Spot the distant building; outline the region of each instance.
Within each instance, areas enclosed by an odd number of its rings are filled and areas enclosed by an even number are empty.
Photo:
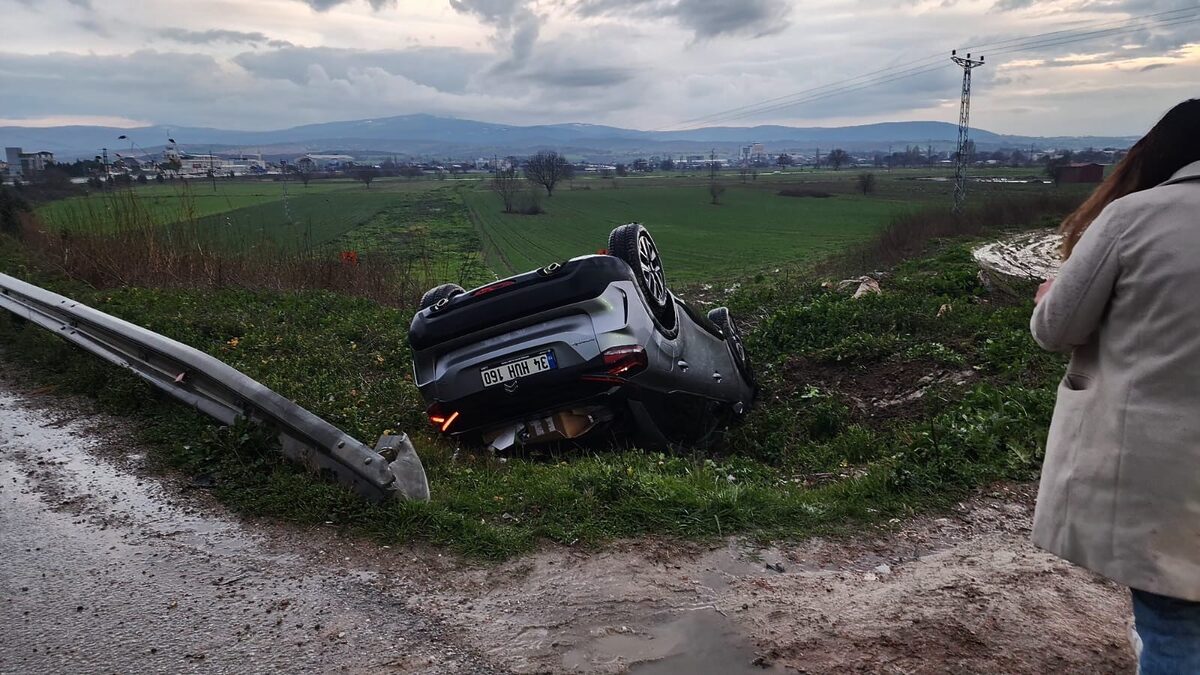
[[[22,147],[5,147],[6,176],[13,179],[28,178],[45,170],[47,163],[53,163],[54,159],[53,153],[44,151],[29,153],[22,152]]]
[[[742,146],[739,153],[739,160],[743,163],[758,163],[765,162],[767,158],[766,154],[765,147],[762,143],[755,142],[748,145]]]
[[[354,157],[349,155],[331,154],[312,154],[310,153],[296,159],[293,163],[302,171],[308,172],[315,171],[335,171],[343,167],[354,163]]]
[[[1059,167],[1056,172],[1056,180],[1060,183],[1101,183],[1104,177],[1104,166],[1097,163],[1086,163],[1082,164],[1071,164]]]
[[[267,166],[259,154],[249,156],[242,154],[237,157],[229,157],[212,154],[200,154],[184,152],[174,145],[164,150],[165,165],[178,167],[175,171],[180,177],[196,177],[207,176],[210,171],[216,175],[235,175],[258,174],[266,172]]]

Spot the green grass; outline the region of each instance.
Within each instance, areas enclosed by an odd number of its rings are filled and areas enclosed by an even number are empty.
[[[649,227],[663,253],[669,281],[682,284],[740,279],[777,266],[802,266],[869,238],[887,224],[893,215],[927,206],[950,203],[952,184],[918,179],[932,172],[914,169],[879,174],[875,193],[864,196],[856,191],[855,178],[860,171],[849,169],[837,172],[790,171],[743,182],[735,172],[726,171],[718,178],[726,189],[718,205],[711,204],[706,175],[662,174],[611,179],[588,177],[566,182],[541,203],[546,213],[534,216],[502,213],[499,199],[482,185],[464,195],[483,243],[485,259],[499,275],[516,273],[604,248],[611,228],[635,220]],[[1044,193],[1052,188],[1041,184],[973,184],[971,198],[981,200],[992,194]],[[829,193],[828,198],[779,196],[785,188]]]
[[[783,197],[756,187],[730,185],[718,205],[711,205],[705,186],[623,187],[616,189],[560,190],[543,202],[546,213],[536,216],[502,213],[495,195],[484,192],[467,193],[467,202],[476,220],[491,264],[501,272],[514,273],[606,248],[608,233],[618,225],[639,220],[650,229],[664,254],[670,281],[685,282],[734,277],[772,265],[798,262],[826,255],[871,235],[887,222],[889,215],[910,206],[897,200],[841,194],[825,199]]]
[[[427,540],[482,558],[502,558],[549,541],[593,545],[615,537],[649,534],[701,538],[739,533],[762,537],[790,537],[833,531],[948,504],[971,488],[1001,478],[1029,478],[1037,468],[1062,360],[1039,351],[1026,333],[1030,300],[1008,301],[980,287],[966,245],[955,244],[930,257],[905,264],[884,281],[885,294],[856,301],[811,282],[794,283],[782,294],[776,281],[748,282],[731,300],[739,314],[765,313],[747,337],[765,387],[764,399],[743,426],[732,432],[725,453],[664,455],[617,449],[587,453],[513,454],[506,462],[468,450],[457,454],[423,430],[422,403],[409,378],[408,313],[324,292],[284,293],[137,289],[91,290],[24,268],[16,246],[0,247],[0,268],[65,292],[91,305],[210,352],[367,442],[388,428],[412,432],[428,470],[434,498],[427,504],[371,505],[282,461],[268,441],[249,428],[216,430],[190,410],[151,398],[144,385],[35,327],[17,327],[7,315],[0,319],[0,345],[60,389],[94,394],[107,409],[135,416],[159,465],[216,477],[218,495],[238,510],[305,523],[332,521],[390,542]],[[883,419],[865,416],[855,402],[906,367],[910,379],[951,366],[977,373],[965,385],[939,384],[904,415]]]
[[[166,224],[192,218],[197,219],[238,209],[282,201],[285,195],[297,196],[311,192],[326,193],[349,189],[355,186],[347,182],[332,183],[314,182],[306,189],[299,182],[238,181],[220,180],[214,192],[209,181],[191,180],[177,180],[161,184],[135,185],[132,189],[137,195],[140,202],[157,224]],[[48,202],[39,206],[35,213],[47,224],[57,227],[95,227],[104,225],[95,221],[109,210],[105,192],[95,192],[88,195]]]
[[[636,220],[650,227],[666,257],[669,281],[680,284],[738,280],[780,266],[801,267],[870,237],[899,212],[950,201],[951,184],[919,179],[947,174],[943,169],[913,169],[879,172],[876,192],[868,197],[857,193],[854,180],[860,169],[836,171],[763,171],[756,180],[742,180],[735,171],[726,171],[718,178],[726,188],[718,206],[710,204],[707,176],[669,173],[610,179],[584,176],[561,185],[553,198],[542,199],[546,214],[531,216],[502,213],[496,196],[486,190],[486,180],[376,180],[369,189],[352,180],[314,180],[306,187],[297,181],[218,180],[215,192],[207,180],[177,181],[49,202],[38,207],[36,214],[54,230],[108,231],[129,225],[183,228],[200,240],[235,252],[262,248],[286,252],[311,250],[375,252],[422,261],[439,270],[452,270],[450,280],[474,283],[527,270],[605,248],[612,227]],[[1047,191],[1046,185],[973,184],[972,196],[981,200],[989,194]],[[828,198],[779,196],[784,188],[830,193]],[[1030,170],[998,169],[990,173],[1029,176]]]
[[[461,197],[463,181],[413,181],[384,179],[375,181],[368,190],[362,183],[343,180],[313,180],[307,188],[297,181],[217,181],[217,192],[210,192],[208,181],[178,181],[164,185],[149,185],[50,202],[39,206],[36,213],[50,229],[104,234],[124,228],[161,228],[178,231],[181,239],[239,254],[259,250],[284,254],[313,251],[329,254],[345,251],[381,254],[419,264],[462,283],[482,283],[495,277],[479,263],[481,243]]]

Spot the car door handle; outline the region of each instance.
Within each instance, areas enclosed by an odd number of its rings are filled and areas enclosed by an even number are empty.
[[[718,383],[720,383],[723,379],[723,377],[721,373],[714,371],[713,375],[712,376],[714,380]]]
[[[677,366],[680,370],[685,372],[689,369],[690,365],[684,360],[681,359],[677,361]]]

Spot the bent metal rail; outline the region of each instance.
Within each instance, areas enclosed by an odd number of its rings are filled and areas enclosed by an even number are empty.
[[[315,472],[328,473],[363,496],[375,501],[397,498],[426,501],[430,494],[423,466],[406,434],[382,436],[374,450],[317,416],[214,357],[176,341],[7,275],[0,274],[0,307],[42,327],[113,364],[127,369],[159,390],[227,425],[244,418],[260,424],[277,433],[284,455]]]

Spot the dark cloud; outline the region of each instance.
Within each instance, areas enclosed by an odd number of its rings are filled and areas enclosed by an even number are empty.
[[[198,31],[170,27],[161,29],[158,33],[161,37],[182,43],[193,44],[209,44],[217,42],[240,44],[266,43],[270,46],[291,46],[287,41],[273,40],[261,32],[246,32],[233,30],[217,29]]]
[[[353,1],[351,0],[298,0],[308,5],[314,10],[318,12],[325,12],[335,7]],[[397,5],[397,0],[367,0],[373,9],[378,11],[386,7],[393,7]]]
[[[527,80],[489,76],[477,78],[463,92],[448,92],[409,78],[431,81],[433,75],[412,70],[396,76],[377,66],[387,57],[400,58],[393,54],[369,53],[360,56],[364,61],[376,60],[376,68],[346,68],[345,77],[330,77],[324,68],[336,71],[329,58],[324,66],[315,64],[312,53],[299,61],[309,63],[309,77],[284,78],[285,71],[294,74],[295,64],[272,64],[283,69],[272,77],[264,60],[255,72],[230,66],[214,56],[145,50],[122,55],[56,53],[31,55],[0,52],[0,100],[21,101],[20,116],[32,118],[47,116],[131,116],[172,125],[254,129],[277,129],[299,124],[343,119],[366,119],[418,112],[515,123],[537,123],[587,119],[598,110],[615,115],[654,94],[637,81],[615,89],[592,85],[621,80],[622,72],[577,69],[575,65],[531,71]],[[466,60],[456,70],[466,72],[487,66],[476,54],[461,53]],[[255,66],[248,55],[239,60]]]
[[[1159,69],[1168,67],[1174,64],[1164,63],[1156,63],[1154,64],[1150,64],[1141,68],[1138,72],[1146,72]]]
[[[626,83],[636,77],[636,71],[632,68],[571,65],[555,65],[553,66],[534,68],[522,74],[523,79],[554,87],[571,88],[608,87]]]
[[[999,0],[992,5],[992,10],[1003,12],[1024,9],[1034,5],[1038,0]]]
[[[726,0],[577,0],[573,8],[583,16],[618,15],[629,15],[671,19],[693,32],[697,39],[704,39],[727,35],[747,35],[757,37],[778,33],[788,26],[791,6],[788,0],[740,0],[733,2]]]
[[[124,115],[142,108],[160,95],[151,92],[169,92],[174,105],[185,106],[208,103],[208,98],[221,95],[209,85],[207,74],[221,70],[218,63],[210,56],[144,50],[123,55],[72,54],[60,52],[36,55],[0,53],[0,100],[21,100],[24,115],[89,114]]]
[[[307,48],[290,46],[282,49],[260,52],[245,52],[234,57],[235,62],[255,77],[288,80],[302,86],[314,78],[314,68],[319,68],[318,76],[338,80],[349,80],[353,72],[368,69],[378,69],[445,92],[464,92],[472,76],[484,70],[491,59],[486,55],[454,48],[425,47],[402,50],[382,50],[376,51],[330,48]]]
[[[532,9],[530,0],[449,0],[451,7],[460,13],[471,15],[494,27],[496,33],[494,39],[498,46],[507,53],[505,58],[493,67],[493,72],[508,73],[519,71],[524,65],[534,51],[540,32],[542,20]]]

